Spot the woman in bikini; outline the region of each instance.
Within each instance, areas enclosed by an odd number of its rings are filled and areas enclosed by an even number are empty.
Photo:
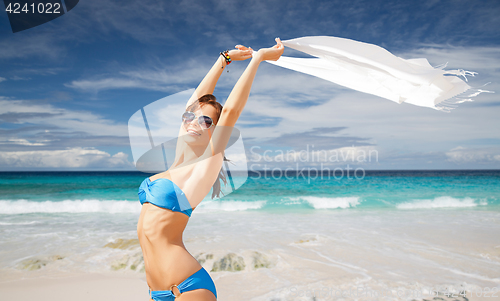
[[[277,61],[285,49],[278,37],[275,46],[261,49],[256,52],[239,44],[234,50],[222,53],[188,102],[183,116],[176,147],[176,158],[168,170],[145,179],[139,189],[139,197],[142,207],[137,227],[138,238],[143,252],[147,282],[150,289],[151,300],[158,301],[174,300],[179,301],[214,301],[217,297],[215,285],[208,273],[186,249],[182,240],[182,235],[192,212],[214,186],[214,192],[219,183],[219,178],[224,156],[224,152],[233,128],[247,101],[256,72],[261,62],[265,60]],[[247,67],[235,85],[224,106],[220,105],[212,94],[218,80],[226,65],[233,61],[244,60],[252,58]]]

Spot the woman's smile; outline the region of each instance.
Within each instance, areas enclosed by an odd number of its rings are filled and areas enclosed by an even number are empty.
[[[199,136],[202,135],[192,130],[189,130],[186,132],[190,135],[195,136]]]
[[[186,129],[187,134],[189,135],[196,136],[201,136],[201,133],[200,133],[193,128],[192,129],[192,125],[191,127],[187,128]]]

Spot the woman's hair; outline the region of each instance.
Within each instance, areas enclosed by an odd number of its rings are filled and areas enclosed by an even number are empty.
[[[214,124],[217,124],[218,121],[223,108],[223,107],[220,103],[216,101],[216,97],[214,95],[210,94],[206,94],[198,99],[199,100],[190,105],[187,109],[187,111],[195,111],[197,108],[202,107],[205,105],[209,105],[213,106],[216,110],[216,120],[214,120]]]
[[[190,110],[195,111],[198,107],[202,107],[206,105],[212,105],[216,110],[216,120],[214,120],[214,127],[218,122],[219,118],[223,108],[223,106],[217,101],[215,96],[211,94],[206,94],[198,99],[198,101],[190,105],[187,109],[188,111]],[[226,187],[227,183],[226,174],[221,166],[219,174],[214,184],[213,183],[213,187],[212,200],[215,196],[219,197],[221,192],[224,194],[221,190],[221,186],[220,181],[221,179]],[[224,155],[223,161],[230,161]]]

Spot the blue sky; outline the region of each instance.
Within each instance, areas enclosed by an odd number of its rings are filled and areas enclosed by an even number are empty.
[[[276,160],[281,151],[322,150],[346,155],[376,152],[377,157],[361,162],[326,162],[330,166],[359,166],[366,169],[481,169],[500,168],[500,95],[500,3],[496,1],[152,1],[82,0],[75,8],[60,18],[37,27],[13,34],[6,13],[0,13],[0,170],[101,170],[134,170],[127,129],[128,119],[140,108],[168,95],[196,87],[222,50],[242,44],[257,48],[273,46],[275,36],[285,40],[304,36],[323,35],[341,37],[378,45],[405,59],[425,57],[435,66],[448,62],[447,69],[463,69],[478,72],[477,76],[469,79],[470,86],[479,87],[491,81],[484,89],[498,93],[485,93],[447,113],[403,103],[399,105],[388,100],[348,89],[323,80],[265,63],[261,64],[247,106],[236,126],[241,130],[250,165],[263,164],[256,154],[268,150],[267,166],[297,166]],[[248,62],[235,62],[222,76],[214,94],[222,104]],[[299,167],[316,166],[314,162],[301,162]],[[287,48],[284,55],[297,55]]]

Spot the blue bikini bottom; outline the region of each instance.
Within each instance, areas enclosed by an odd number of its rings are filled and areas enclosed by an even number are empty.
[[[206,270],[203,267],[195,273],[190,276],[178,285],[173,285],[172,287],[176,286],[181,295],[184,292],[190,291],[198,289],[205,289],[209,290],[217,297],[215,285],[212,279]],[[155,301],[171,301],[175,300],[176,296],[172,290],[152,291],[150,289],[150,294],[151,298]]]

